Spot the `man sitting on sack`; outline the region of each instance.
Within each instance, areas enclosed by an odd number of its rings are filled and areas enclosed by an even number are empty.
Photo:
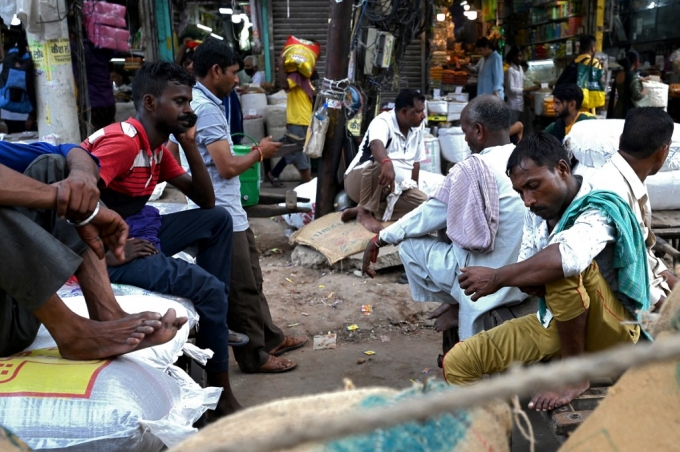
[[[458,340],[467,338],[482,330],[482,315],[500,305],[517,303],[527,297],[515,288],[509,288],[473,303],[458,285],[461,267],[472,265],[499,267],[516,261],[523,232],[518,226],[523,221],[525,209],[519,196],[513,190],[505,171],[508,159],[514,148],[509,135],[511,113],[507,105],[498,96],[486,95],[473,99],[464,109],[461,116],[461,124],[467,142],[474,155],[454,167],[432,197],[404,218],[384,229],[369,244],[364,255],[364,271],[371,277],[376,274],[370,267],[371,260],[375,262],[380,247],[389,244],[398,244],[414,300],[424,302],[440,301],[444,303],[430,316],[437,319],[434,329],[444,332],[444,352],[448,351]],[[437,238],[431,234],[446,230],[446,238]]]
[[[346,170],[344,184],[347,195],[359,206],[344,210],[341,217],[342,221],[348,221],[355,218],[369,231],[377,233],[382,229],[381,221],[397,220],[427,200],[427,196],[417,188],[421,160],[424,156],[424,141],[425,97],[418,91],[405,89],[400,92],[396,99],[394,109],[380,114],[371,122],[360,146],[359,151]]]
[[[619,153],[591,177],[592,184],[571,173],[572,158],[559,141],[546,133],[526,137],[518,145],[508,161],[508,174],[530,211],[525,218],[523,240],[518,263],[499,268],[470,267],[462,269],[460,285],[475,300],[505,287],[513,286],[543,298],[538,313],[511,320],[487,332],[480,333],[454,346],[444,359],[444,371],[447,381],[454,384],[469,384],[481,379],[484,374],[502,372],[515,362],[529,364],[559,357],[566,358],[638,341],[641,331],[637,312],[649,310],[663,300],[676,280],[651,252],[655,237],[650,233],[651,215],[644,179],[659,170],[667,157],[674,123],[661,109],[638,109],[637,114],[628,116],[621,139]],[[546,411],[565,405],[589,388],[586,381],[576,385],[538,393],[529,404],[529,408]]]

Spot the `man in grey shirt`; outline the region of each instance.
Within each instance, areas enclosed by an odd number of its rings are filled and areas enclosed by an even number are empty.
[[[250,339],[249,343],[233,350],[235,358],[242,371],[249,373],[275,373],[289,371],[298,365],[294,362],[277,356],[303,346],[308,341],[306,337],[288,337],[273,323],[267,300],[262,290],[263,280],[254,235],[248,224],[247,216],[241,205],[240,184],[238,176],[250,168],[257,162],[272,157],[282,144],[271,141],[270,137],[265,138],[245,156],[235,156],[232,152],[233,144],[221,99],[227,96],[234,87],[238,79],[236,73],[240,67],[238,57],[225,42],[210,38],[199,46],[194,54],[194,72],[197,82],[193,90],[191,106],[198,117],[196,143],[206,165],[215,190],[216,204],[228,210],[233,220],[232,259],[232,269],[230,285],[228,323],[236,330],[247,335]],[[177,148],[174,144],[169,148],[178,159]]]

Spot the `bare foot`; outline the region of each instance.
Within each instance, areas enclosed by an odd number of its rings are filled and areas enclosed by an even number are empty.
[[[361,224],[368,230],[371,232],[376,233],[380,232],[383,228],[382,224],[378,220],[374,218],[371,212],[359,207],[357,215],[357,221]]]
[[[584,392],[589,389],[589,382],[587,381],[580,384],[554,391],[548,391],[540,393],[533,397],[528,406],[529,409],[534,409],[537,411],[549,411],[567,404]]]
[[[159,324],[152,333],[146,334],[135,350],[140,350],[145,348],[162,344],[168,342],[173,339],[179,330],[187,321],[187,317],[177,317],[174,309],[170,308],[160,320]]]
[[[428,320],[436,319],[434,326],[435,331],[440,332],[446,331],[453,328],[457,328],[459,324],[458,318],[459,314],[459,306],[456,304],[442,303],[439,307],[428,316]]]
[[[43,322],[57,344],[62,357],[73,360],[91,360],[108,358],[124,354],[140,348],[142,343],[147,335],[153,335],[155,331],[161,328],[160,313],[145,312],[128,316],[118,320],[102,322],[94,321],[74,315],[67,326],[50,322]],[[153,338],[146,346],[155,345],[160,342]],[[165,335],[160,335],[163,340]]]
[[[210,372],[207,374],[208,384],[212,386],[224,388],[221,394],[216,407],[208,417],[208,422],[212,422],[220,417],[229,415],[243,409],[243,408],[236,399],[230,387],[229,374],[226,372],[218,372],[214,373]]]
[[[346,222],[352,220],[356,218],[358,214],[358,208],[356,207],[351,207],[353,208],[348,208],[342,211],[341,216],[341,221]]]

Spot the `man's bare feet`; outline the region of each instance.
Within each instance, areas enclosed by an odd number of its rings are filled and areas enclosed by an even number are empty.
[[[342,211],[341,214],[341,221],[345,222],[350,221],[356,218],[358,214],[358,208],[356,207],[351,207],[353,208],[348,208]]]
[[[565,405],[569,403],[574,399],[589,389],[589,382],[587,381],[577,385],[553,391],[546,391],[538,394],[532,398],[528,405],[528,409],[534,409],[537,411],[548,411]]]
[[[459,323],[458,317],[459,315],[459,306],[456,304],[443,303],[427,317],[429,320],[436,319],[434,326],[435,331],[440,332],[446,331],[453,328],[457,328]]]
[[[361,224],[368,230],[371,232],[376,233],[380,232],[383,228],[382,224],[376,219],[371,212],[358,206],[357,221]]]
[[[177,334],[172,332],[160,334],[158,338],[152,338],[142,345],[146,335],[153,335],[155,331],[161,330],[161,318],[159,313],[146,312],[127,316],[118,320],[102,322],[94,321],[80,317],[74,314],[67,325],[62,323],[56,325],[50,322],[43,322],[55,341],[63,358],[74,360],[89,360],[109,358],[124,354],[141,348],[166,342],[168,334]]]
[[[139,344],[135,351],[145,348],[162,344],[168,342],[173,339],[179,330],[187,321],[187,317],[177,317],[174,309],[170,308],[160,320],[160,325],[154,329],[153,333],[146,334]]]
[[[223,390],[216,407],[208,417],[208,421],[211,422],[220,417],[229,415],[235,413],[243,408],[236,399],[231,389],[230,385],[229,374],[226,372],[208,372],[207,377],[209,386],[221,387]]]

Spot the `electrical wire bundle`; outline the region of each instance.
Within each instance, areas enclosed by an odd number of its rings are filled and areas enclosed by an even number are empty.
[[[379,74],[366,77],[366,82],[363,87],[366,91],[375,92],[384,89],[394,88],[398,87],[399,69],[403,63],[407,47],[414,39],[418,39],[422,33],[431,26],[434,14],[434,6],[432,1],[412,0],[361,0],[356,8],[362,8],[360,16],[353,35],[352,49],[356,46],[358,33],[361,28],[365,28],[364,21],[377,29],[391,33],[395,38],[393,50],[392,66]]]

